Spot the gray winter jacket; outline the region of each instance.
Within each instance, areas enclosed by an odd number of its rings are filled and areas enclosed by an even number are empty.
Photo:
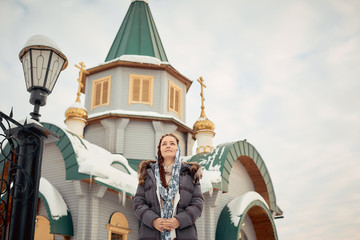
[[[180,173],[180,187],[179,185],[180,200],[176,207],[176,217],[180,223],[180,227],[176,229],[177,240],[198,240],[195,222],[201,215],[203,204],[203,198],[199,181],[201,177],[201,167],[196,163],[182,163]],[[161,216],[159,201],[157,195],[157,187],[154,174],[155,162],[153,161],[143,161],[139,168],[139,174],[146,174],[145,183],[142,185],[138,185],[137,191],[133,201],[134,212],[140,221],[141,223],[139,230],[139,239],[144,240],[160,240],[161,235],[159,231],[153,227],[152,222]]]

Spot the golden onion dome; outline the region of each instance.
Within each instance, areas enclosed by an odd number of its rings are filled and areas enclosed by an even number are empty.
[[[215,127],[214,123],[205,116],[206,117],[201,117],[195,122],[193,126],[193,130],[196,132],[204,130],[214,131]]]
[[[86,121],[88,114],[86,108],[81,105],[79,101],[78,103],[77,101],[71,105],[66,111],[65,114],[66,120],[73,118],[80,119]]]

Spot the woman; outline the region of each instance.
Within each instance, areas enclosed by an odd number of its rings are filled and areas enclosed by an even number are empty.
[[[134,212],[141,222],[139,233],[139,239],[170,240],[197,239],[197,232],[195,222],[201,215],[203,204],[203,198],[199,181],[201,177],[201,168],[199,164],[195,163],[181,163],[180,156],[179,140],[172,134],[165,134],[159,141],[157,157],[157,161],[143,161],[139,167],[139,182],[136,194],[133,202]]]

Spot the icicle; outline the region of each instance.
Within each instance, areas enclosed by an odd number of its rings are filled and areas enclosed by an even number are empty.
[[[120,190],[118,193],[119,199],[119,203],[122,203],[122,198]]]
[[[92,174],[90,174],[89,177],[89,181],[90,185],[89,183],[89,189],[91,189],[92,181]]]
[[[124,191],[123,190],[122,203],[123,207],[125,207],[126,196],[126,192]]]
[[[123,204],[121,205],[125,207],[126,196],[126,192],[124,191],[119,191],[118,193],[119,199],[119,203]]]
[[[213,187],[211,187],[209,191],[210,198],[211,196],[212,198],[213,191]]]

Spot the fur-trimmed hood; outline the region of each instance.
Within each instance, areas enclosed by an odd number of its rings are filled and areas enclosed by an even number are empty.
[[[194,162],[186,162],[181,164],[181,166],[180,175],[184,174],[187,172],[189,172],[193,179],[193,183],[198,183],[202,177],[202,169],[200,165],[198,163]],[[154,170],[155,165],[156,161],[154,160],[146,160],[141,162],[138,168],[138,173],[139,185],[143,185],[148,174],[147,169],[151,168]]]

